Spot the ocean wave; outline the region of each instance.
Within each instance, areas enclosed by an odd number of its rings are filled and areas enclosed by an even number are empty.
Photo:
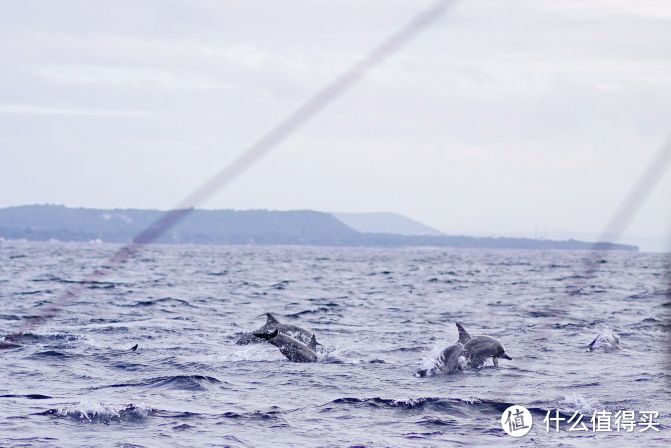
[[[666,330],[670,327],[667,323],[659,319],[653,318],[646,318],[635,324],[631,328],[638,330],[642,330],[659,329]]]
[[[47,350],[43,351],[37,352],[28,356],[28,358],[36,360],[40,360],[55,359],[65,360],[72,359],[80,357],[80,355],[54,350]]]
[[[444,416],[428,415],[421,418],[414,423],[419,424],[417,425],[432,427],[437,426],[458,428],[459,426],[458,422],[452,419],[449,419]]]
[[[289,317],[294,318],[299,317],[303,315],[330,312],[331,310],[330,308],[323,306],[325,307],[320,307],[315,309],[311,309],[305,310],[290,314],[287,314],[286,317]]]
[[[90,289],[109,289],[114,288],[117,286],[131,286],[126,283],[114,282],[110,281],[90,280],[71,280],[56,276],[45,276],[43,277],[39,277],[32,280],[34,282],[50,282],[64,284],[70,284],[86,286]]]
[[[279,282],[272,285],[271,284],[271,288],[278,290],[283,290],[287,288],[291,282],[290,280],[283,280]]]
[[[157,378],[150,385],[153,387],[161,387],[173,390],[207,391],[206,385],[211,384],[220,384],[223,382],[218,379],[213,377],[201,375],[177,375],[177,376]]]
[[[235,412],[225,412],[220,416],[227,419],[233,419],[256,420],[260,421],[267,420],[279,420],[280,418],[281,411],[277,410],[273,410],[271,411],[263,411],[241,412],[243,413]]]
[[[431,432],[412,432],[404,434],[403,435],[404,438],[409,439],[431,439],[435,437],[443,435],[443,431],[435,431]]]
[[[661,289],[651,288],[648,290],[644,291],[627,296],[627,299],[632,299],[636,300],[641,299],[656,298],[660,297],[671,296],[671,289]]]
[[[101,423],[105,424],[125,422],[140,422],[144,420],[155,411],[154,409],[134,404],[108,404],[96,401],[92,402],[84,401],[79,404],[52,409],[37,414],[65,418],[85,423]]]
[[[135,301],[134,303],[124,304],[117,305],[123,307],[144,307],[151,306],[168,302],[175,302],[175,304],[182,305],[189,307],[194,307],[186,300],[169,297],[164,297],[164,298]]]
[[[49,294],[53,292],[54,291],[50,289],[46,289],[44,290],[33,290],[21,291],[10,294],[12,296],[37,295],[35,294]]]
[[[383,409],[409,411],[419,411],[442,412],[458,415],[464,415],[476,410],[484,413],[500,415],[502,411],[515,404],[509,402],[490,400],[471,399],[427,397],[400,399],[390,399],[378,397],[364,398],[342,397],[321,406],[323,412],[327,412],[338,406],[364,407],[376,409]],[[527,409],[533,414],[546,416],[547,410],[541,407],[527,406]]]
[[[39,394],[7,394],[3,395],[0,395],[0,398],[25,398],[34,400],[49,399],[54,398],[52,397],[47,395]]]
[[[200,375],[177,375],[173,376],[164,376],[146,379],[142,381],[129,383],[119,383],[92,388],[93,389],[113,388],[134,387],[147,387],[164,388],[174,390],[205,391],[207,384],[220,384],[223,382],[218,379],[210,376]]]
[[[26,332],[28,333],[12,334],[6,335],[4,339],[6,341],[22,344],[58,343],[73,342],[84,339],[84,336],[65,333],[36,333]]]

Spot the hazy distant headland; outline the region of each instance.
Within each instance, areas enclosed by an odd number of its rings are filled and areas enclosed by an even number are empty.
[[[414,246],[428,246],[466,248],[508,249],[621,250],[637,251],[637,246],[609,243],[593,243],[574,240],[558,241],[523,238],[450,236],[401,215],[388,213],[350,214],[333,214],[309,210],[287,211],[247,210],[195,210],[158,239],[157,243],[292,245],[393,247]],[[99,241],[126,244],[161,217],[164,212],[160,210],[71,208],[53,205],[28,205],[0,209],[0,238],[40,241],[54,240],[67,241]]]
[[[421,235],[444,236],[443,233],[420,222],[411,219],[398,213],[382,212],[370,212],[368,213],[330,213],[335,217],[346,225],[359,232],[372,233],[379,233],[416,236]]]

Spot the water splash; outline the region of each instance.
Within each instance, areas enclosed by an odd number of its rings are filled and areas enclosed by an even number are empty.
[[[145,420],[154,410],[144,406],[133,404],[109,404],[98,401],[91,401],[85,400],[77,404],[53,409],[51,409],[40,414],[45,415],[52,415],[58,417],[62,417],[86,423],[98,423],[109,424],[115,422],[137,422]]]
[[[603,328],[593,341],[588,345],[589,351],[600,351],[609,352],[617,350],[621,348],[619,336],[607,328]]]

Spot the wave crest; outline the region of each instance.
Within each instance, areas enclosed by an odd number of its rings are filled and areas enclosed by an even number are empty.
[[[51,409],[41,413],[38,415],[49,415],[79,421],[83,423],[99,423],[108,424],[118,422],[137,422],[145,420],[154,410],[150,408],[133,404],[106,404],[98,401],[92,402],[85,401],[75,405]]]

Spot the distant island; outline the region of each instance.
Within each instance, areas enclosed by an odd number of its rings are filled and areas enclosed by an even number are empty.
[[[636,246],[603,242],[595,243],[574,240],[558,241],[525,238],[450,236],[401,215],[384,213],[356,214],[334,214],[309,210],[285,211],[253,210],[198,210],[193,211],[158,239],[156,243],[189,244],[229,244],[399,247],[423,246],[463,248],[508,249],[617,250],[638,251]],[[159,210],[71,208],[57,205],[28,205],[0,209],[0,238],[39,241],[57,240],[64,241],[127,243],[161,217],[164,212]]]
[[[387,212],[370,212],[366,213],[330,213],[335,217],[351,228],[360,232],[371,233],[381,233],[418,236],[416,235],[423,235],[442,236],[444,234],[438,230],[400,214]]]

